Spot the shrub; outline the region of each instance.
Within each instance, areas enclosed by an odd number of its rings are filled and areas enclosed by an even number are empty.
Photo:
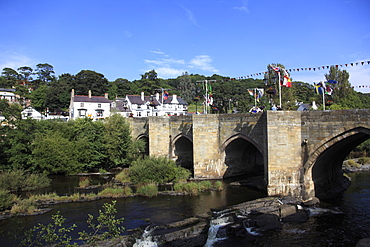
[[[129,169],[123,169],[121,172],[116,175],[115,179],[120,182],[123,183],[130,183],[129,173]]]
[[[80,177],[79,182],[79,187],[82,188],[86,188],[90,186],[91,184],[91,179],[89,177],[83,176],[84,177]]]
[[[0,189],[0,210],[5,210],[10,209],[16,199],[16,197],[15,195],[10,193],[8,190]]]
[[[218,191],[224,190],[223,189],[223,185],[221,181],[216,181],[214,184],[213,188]]]
[[[151,197],[156,196],[158,193],[158,187],[154,184],[145,184],[147,185],[142,185],[138,187],[136,193],[142,196]]]
[[[177,192],[184,192],[184,189],[183,191],[185,183],[177,183],[175,184],[174,185],[174,190]]]
[[[11,211],[12,214],[30,214],[34,213],[37,209],[37,204],[35,200],[31,198],[29,198],[27,199],[19,200],[12,206]]]
[[[370,163],[370,158],[368,157],[360,157],[362,158],[358,158],[358,163],[360,163],[362,165],[369,163]]]
[[[34,190],[36,189],[50,186],[50,184],[51,180],[48,178],[46,174],[29,174],[23,170],[12,170],[14,171],[9,171],[1,173],[0,176],[0,188],[6,189],[11,191]]]
[[[197,183],[191,182],[192,183],[188,183],[184,184],[183,191],[191,195],[198,195],[199,189],[199,187]]]
[[[129,169],[129,176],[132,183],[136,184],[146,184],[154,182],[155,183],[161,184],[170,182],[174,182],[187,179],[190,175],[190,171],[182,167],[176,165],[174,161],[166,158],[156,157],[146,157],[146,158],[134,161]]]
[[[353,160],[348,160],[345,162],[345,166],[350,167],[357,167],[358,164]]]
[[[115,198],[116,197],[129,196],[133,195],[133,192],[131,188],[129,187],[125,187],[121,188],[107,188],[102,191],[98,193],[98,196],[107,197],[111,197]]]
[[[212,185],[210,181],[206,180],[201,181],[198,185],[199,187],[200,192],[201,191],[207,190],[211,189]]]

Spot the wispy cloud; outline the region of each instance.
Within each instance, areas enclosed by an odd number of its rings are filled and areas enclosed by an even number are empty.
[[[16,70],[18,68],[24,66],[29,66],[31,67],[35,65],[36,64],[33,59],[25,55],[17,53],[18,52],[2,51],[0,53],[0,69],[7,68],[11,68]]]
[[[250,12],[248,8],[248,0],[243,0],[242,2],[242,6],[238,7],[237,7],[232,8],[243,12],[249,13]]]
[[[218,71],[212,64],[212,60],[210,56],[206,55],[200,55],[196,56],[192,59],[190,61],[186,61],[181,59],[174,59],[169,56],[163,52],[158,50],[159,51],[149,51],[160,57],[153,59],[145,59],[144,61],[149,67],[149,69],[153,69],[157,72],[159,77],[167,78],[180,76],[184,72],[189,70],[189,69],[207,72],[217,73]]]
[[[196,19],[192,12],[193,11],[191,11],[183,6],[179,6],[186,12],[189,22],[190,21],[193,25],[198,26],[198,24]]]
[[[215,68],[211,65],[212,61],[213,61],[211,57],[207,55],[199,55],[190,61],[190,68],[200,69],[206,71],[217,73],[220,72]]]

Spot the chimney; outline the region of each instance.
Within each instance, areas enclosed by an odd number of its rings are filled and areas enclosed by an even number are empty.
[[[71,91],[71,98],[73,98],[75,94],[75,92],[73,88]]]
[[[89,98],[93,97],[91,95],[91,90],[89,90],[88,93]]]
[[[108,93],[105,93],[104,96],[107,100],[108,98]]]
[[[159,101],[159,93],[157,91],[156,96],[156,100]]]
[[[144,92],[141,92],[141,100],[144,101],[145,100],[144,96]]]
[[[173,95],[171,103],[178,104],[179,103],[177,99],[177,95]]]

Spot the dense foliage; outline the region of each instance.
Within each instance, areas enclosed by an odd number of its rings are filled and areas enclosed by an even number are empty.
[[[135,142],[131,139],[129,126],[125,119],[119,115],[115,115],[103,122],[97,121],[96,123],[89,119],[78,119],[74,121],[65,122],[59,121],[37,121],[32,119],[20,120],[14,121],[14,126],[4,126],[0,127],[2,134],[0,137],[0,169],[5,170],[21,169],[26,171],[41,172],[52,174],[74,174],[87,171],[94,171],[128,165],[139,155],[143,148],[140,142]]]
[[[212,113],[223,113],[235,111],[247,113],[254,104],[254,98],[249,94],[248,89],[260,88],[264,90],[264,95],[257,104],[268,109],[274,104],[278,104],[278,83],[276,74],[269,65],[263,79],[237,79],[218,75],[206,76],[184,72],[181,76],[174,79],[164,79],[158,78],[156,71],[152,70],[141,75],[141,79],[132,81],[120,77],[113,81],[108,81],[103,74],[88,70],[83,70],[75,75],[67,74],[56,76],[52,64],[37,64],[35,69],[25,66],[17,69],[3,68],[0,78],[0,88],[15,88],[24,102],[29,98],[33,107],[42,112],[47,109],[51,112],[64,112],[68,111],[71,89],[75,89],[76,95],[86,95],[90,89],[93,95],[100,96],[107,92],[111,100],[117,97],[123,97],[128,94],[139,94],[144,91],[147,96],[165,90],[172,94],[177,94],[184,98],[189,104],[195,103],[202,108],[205,91],[204,80],[209,81],[208,91],[213,98]],[[325,76],[327,80],[334,80],[338,81],[331,96],[327,95],[327,100],[333,109],[355,109],[370,108],[370,95],[359,93],[353,90],[348,80],[350,73],[333,66]],[[314,100],[320,106],[323,96],[315,94],[314,85],[304,82],[292,81],[292,88],[282,87],[282,108],[286,110],[297,110],[296,102],[310,103]],[[283,64],[272,64],[279,67],[284,68]]]
[[[180,166],[176,165],[174,161],[166,158],[157,157],[159,158],[152,157],[148,157],[141,160],[137,160],[132,163],[129,170],[129,177],[131,182],[136,185],[141,184],[151,184],[149,183],[162,184],[172,182],[176,182],[187,179],[191,176],[190,171]]]

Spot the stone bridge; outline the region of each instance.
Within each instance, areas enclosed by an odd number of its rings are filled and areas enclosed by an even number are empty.
[[[129,118],[133,137],[146,141],[149,155],[166,157],[176,160],[177,164],[187,168],[192,171],[194,179],[220,179],[242,175],[248,177],[260,178],[259,185],[269,196],[297,196],[307,199],[315,196],[322,200],[334,199],[344,191],[350,183],[342,171],[342,164],[347,155],[357,146],[370,137],[370,109],[358,110],[312,111],[305,112],[295,111],[268,111],[256,114],[195,115],[189,116],[136,118]]]

